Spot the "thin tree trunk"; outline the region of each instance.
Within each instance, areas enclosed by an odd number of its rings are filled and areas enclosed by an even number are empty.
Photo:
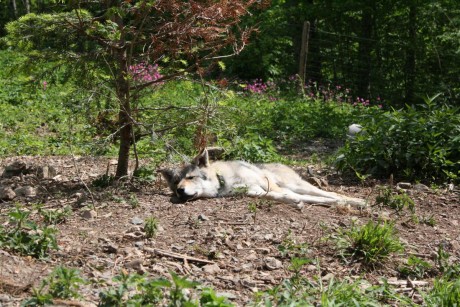
[[[17,7],[17,5],[16,0],[12,0],[13,12],[15,20],[18,16]]]
[[[371,41],[373,29],[372,28],[374,24],[373,19],[373,10],[370,2],[366,3],[363,9],[361,19],[361,36],[362,38],[359,44],[359,50],[358,54],[359,58],[357,67],[358,71],[357,90],[358,95],[362,97],[369,97],[370,87],[371,63],[372,41]]]
[[[29,0],[24,0],[23,3],[24,1],[24,5],[26,9],[26,13],[29,14],[30,12],[30,4]]]
[[[132,133],[133,125],[131,115],[131,107],[129,91],[129,83],[120,72],[120,76],[118,79],[118,85],[117,94],[119,101],[120,105],[119,116],[120,138],[120,143],[116,176],[118,178],[128,175],[129,165],[129,160],[130,150],[132,142]]]
[[[405,73],[406,75],[406,79],[405,94],[406,102],[410,103],[414,102],[415,83],[416,73],[416,50],[417,32],[416,34],[417,27],[416,22],[417,13],[416,8],[415,1],[411,1],[409,9],[409,38],[407,51],[406,58],[406,69]]]

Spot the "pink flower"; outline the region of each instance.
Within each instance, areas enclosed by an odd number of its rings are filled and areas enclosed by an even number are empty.
[[[47,89],[47,85],[48,85],[47,81],[43,81],[42,85],[43,83],[43,89],[46,90]]]

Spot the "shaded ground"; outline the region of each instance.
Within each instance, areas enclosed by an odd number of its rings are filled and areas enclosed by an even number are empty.
[[[234,198],[199,200],[182,205],[171,204],[168,190],[160,179],[148,184],[125,184],[116,187],[98,188],[90,185],[94,179],[114,169],[109,159],[58,157],[41,158],[17,157],[0,160],[0,170],[16,161],[22,161],[29,166],[52,166],[56,172],[41,180],[35,173],[0,179],[0,187],[29,187],[35,190],[29,197],[19,195],[12,200],[0,202],[0,224],[7,225],[6,212],[18,203],[28,206],[39,203],[49,210],[71,206],[72,214],[64,223],[57,225],[59,251],[54,251],[46,262],[20,256],[0,248],[0,306],[18,306],[57,264],[78,268],[84,277],[94,282],[80,289],[85,299],[79,304],[86,305],[97,304],[99,292],[112,283],[111,279],[123,270],[145,274],[154,277],[169,277],[169,270],[211,286],[229,297],[235,305],[243,306],[253,300],[255,291],[273,287],[289,276],[289,260],[278,251],[279,246],[294,243],[305,247],[304,256],[318,260],[319,266],[305,266],[301,274],[312,278],[317,275],[327,279],[332,277],[362,277],[372,283],[378,283],[381,277],[401,279],[397,269],[411,253],[431,263],[440,243],[451,255],[451,261],[458,261],[460,254],[460,231],[458,226],[460,217],[459,192],[455,190],[410,189],[409,193],[415,202],[419,223],[415,223],[408,212],[399,216],[391,209],[373,207],[365,211],[352,210],[345,208],[306,207],[301,212],[286,205],[249,198]],[[337,254],[332,241],[325,239],[340,227],[346,227],[354,223],[363,224],[370,219],[395,219],[399,235],[406,247],[405,253],[394,257],[386,264],[374,270],[366,270],[357,263],[345,264]],[[348,185],[338,176],[328,176],[329,186],[324,189],[355,197],[368,198],[372,205],[377,194],[375,186]],[[159,222],[159,233],[152,239],[146,239],[142,223],[153,215]],[[433,227],[424,222],[431,218],[437,223]],[[257,204],[257,211],[251,210],[251,204]],[[299,169],[301,174],[306,174],[305,169]]]

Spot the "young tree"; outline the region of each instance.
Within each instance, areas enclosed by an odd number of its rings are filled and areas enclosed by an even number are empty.
[[[35,15],[30,13],[7,25],[8,34],[7,39],[10,45],[27,52],[36,59],[65,62],[72,65],[88,78],[88,71],[91,67],[105,71],[110,86],[115,93],[118,106],[118,125],[120,140],[116,177],[128,175],[130,149],[134,141],[133,132],[134,123],[132,105],[140,91],[155,83],[166,81],[186,72],[194,70],[202,73],[209,63],[223,57],[219,52],[225,48],[229,55],[239,53],[244,47],[252,29],[241,29],[238,25],[242,16],[248,14],[248,10],[257,0],[193,0],[167,0],[113,1],[72,1],[75,5],[63,13]],[[154,65],[158,63],[167,63],[164,76],[147,80],[133,76],[132,67],[136,65]]]

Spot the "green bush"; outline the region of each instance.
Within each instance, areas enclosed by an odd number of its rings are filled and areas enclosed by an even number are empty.
[[[361,123],[365,129],[353,139],[349,140],[341,150],[337,163],[338,168],[345,171],[350,169],[358,174],[369,174],[379,177],[387,177],[392,174],[399,179],[404,179],[426,181],[458,181],[460,177],[460,113],[458,108],[435,104],[432,100],[427,100],[426,104],[415,107],[408,106],[401,110],[392,110],[363,117]]]
[[[440,307],[460,306],[460,279],[451,280],[442,278],[440,279],[435,279],[433,287],[428,293],[422,293],[423,298],[425,306],[433,307],[442,306]]]
[[[369,221],[365,226],[356,226],[354,223],[350,229],[339,229],[336,236],[337,246],[344,259],[360,261],[364,264],[373,267],[388,259],[391,254],[402,251],[403,250],[403,246],[396,234],[393,224],[384,222],[385,223],[374,223],[373,221]]]
[[[0,224],[0,248],[5,248],[19,253],[23,255],[29,255],[38,258],[45,258],[48,256],[51,249],[57,250],[58,248],[56,235],[58,230],[52,226],[42,226],[30,219],[31,211],[27,211],[17,206],[16,208],[8,213],[9,219],[9,225],[5,229]]]

